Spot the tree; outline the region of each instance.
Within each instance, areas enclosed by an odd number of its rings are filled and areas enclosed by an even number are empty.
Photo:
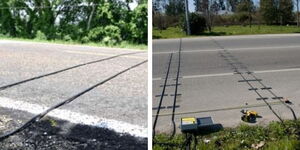
[[[205,17],[207,25],[208,31],[211,32],[213,24],[213,19],[215,15],[217,15],[220,10],[225,10],[225,5],[223,0],[194,0],[195,8],[196,6],[196,11],[202,13]]]
[[[262,16],[262,19],[268,24],[272,24],[276,22],[278,22],[278,13],[277,4],[275,0],[261,0],[260,3],[260,12]]]
[[[294,20],[293,11],[293,1],[291,0],[280,0],[279,4],[279,8],[280,24],[283,25],[287,24],[292,21]]]
[[[135,1],[139,4],[137,5],[146,4],[147,4],[147,0],[137,0]]]
[[[69,41],[77,41],[86,42],[90,41],[99,42],[110,43],[114,44],[123,40],[130,42],[141,43],[147,42],[147,36],[144,35],[147,33],[147,16],[145,16],[145,12],[147,12],[147,7],[140,7],[146,4],[148,0],[129,0],[125,1],[115,0],[0,0],[0,33],[6,35],[15,37],[47,39],[50,40],[57,39]],[[133,1],[137,2],[139,6],[133,10],[130,10],[129,5]]]
[[[133,42],[134,41],[141,43],[147,43],[148,28],[147,21],[148,23],[148,19],[147,4],[140,4],[133,12],[133,16],[131,22],[131,30]]]
[[[0,28],[1,32],[5,34],[9,34],[9,35],[14,37],[15,35],[16,37],[16,29],[14,25],[15,25],[15,20],[14,20],[12,15],[10,11],[8,10],[10,9],[0,9]],[[0,7],[6,8],[9,7],[8,2],[8,0],[1,0],[0,3]]]
[[[296,0],[296,4],[297,12],[296,11],[297,19],[297,27],[299,27],[300,26],[299,21],[300,21],[300,17],[299,14],[300,16],[299,11],[299,0]]]
[[[190,26],[190,34],[193,35],[199,35],[205,31],[206,29],[206,22],[205,18],[201,15],[197,13],[191,13],[189,14]],[[187,30],[187,25],[184,25],[184,30]]]
[[[185,5],[184,7],[184,1],[182,0],[171,0],[168,2],[170,3],[166,5],[166,15],[173,16],[177,16],[184,13],[185,9],[184,10]]]
[[[194,3],[196,8],[194,9],[198,12],[203,12],[201,13],[205,16],[207,27],[209,32],[211,32],[212,25],[210,24],[212,23],[211,19],[210,4],[210,0],[195,0]]]
[[[228,8],[230,11],[235,12],[236,12],[237,8],[238,3],[239,5],[239,0],[228,0],[227,2]]]
[[[260,12],[264,20],[267,24],[280,23],[281,25],[286,24],[292,21],[293,21],[293,1],[291,0],[261,0],[260,3]]]
[[[241,22],[245,22],[247,20],[249,21],[249,25],[251,28],[252,22],[252,14],[254,13],[255,9],[255,7],[253,1],[249,0],[241,0],[237,6],[237,11],[236,11],[238,14],[240,23]]]

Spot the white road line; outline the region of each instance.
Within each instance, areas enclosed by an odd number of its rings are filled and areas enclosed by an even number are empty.
[[[213,77],[222,76],[226,76],[235,75],[232,73],[221,73],[219,74],[211,74],[197,75],[184,76],[181,78],[186,79],[198,78],[209,77]],[[153,81],[157,81],[163,79],[161,78],[153,78]]]
[[[186,79],[200,78],[209,77],[225,76],[230,76],[235,74],[232,73],[222,73],[218,74],[212,74],[196,75],[184,76],[181,78]],[[300,68],[293,68],[291,69],[285,69],[271,70],[255,71],[252,72],[259,74],[266,73],[282,72],[300,71]],[[157,81],[163,79],[161,78],[153,78],[153,81]]]
[[[77,54],[91,55],[106,56],[113,56],[118,54],[111,54],[96,52],[86,52],[74,51],[66,50],[62,52]],[[127,58],[142,59],[146,59],[146,57],[132,56],[127,56],[123,55],[125,56],[119,56],[122,57]]]
[[[279,72],[285,72],[296,71],[300,71],[300,68],[293,68],[289,69],[285,69],[271,70],[258,71],[254,71],[254,73],[266,73]]]
[[[213,74],[199,75],[184,76],[183,75],[183,79],[188,79],[197,78],[212,77],[222,76],[226,76],[235,75],[232,73],[222,73],[220,74]]]
[[[240,38],[246,39],[250,39],[267,38],[273,38],[290,37],[299,37],[300,35],[299,33],[289,33],[285,34],[263,34],[245,35],[240,35],[222,36],[214,36],[204,37],[206,36],[200,37],[196,37],[198,36],[192,37],[185,37],[181,39],[185,40],[211,40],[211,38],[218,39],[242,39]],[[171,38],[167,39],[153,39],[153,42],[160,42],[173,41],[177,41],[180,39],[178,38]]]
[[[221,51],[224,49],[213,49],[211,50],[184,50],[180,52],[185,53],[201,52],[210,52]],[[165,52],[153,52],[153,55],[163,54],[178,53],[178,51],[169,51]]]
[[[152,81],[157,81],[162,80],[162,78],[153,78]]]
[[[263,47],[247,48],[235,48],[227,49],[225,50],[231,51],[235,51],[256,50],[261,50],[259,49],[267,50],[280,49],[285,50],[287,48],[300,48],[300,45],[295,45],[293,46],[287,46],[267,47]],[[203,52],[215,52],[224,50],[222,49],[211,49],[209,50],[184,50],[180,52],[184,53],[188,53]],[[166,52],[153,52],[153,54],[165,54],[176,53],[179,51],[170,51]]]
[[[146,138],[147,136],[147,128],[132,124],[121,121],[119,121],[111,119],[101,118],[97,116],[93,116],[85,114],[69,111],[71,110],[57,109],[49,113],[48,116],[49,116],[64,120],[71,122],[71,123],[88,125],[97,127],[102,128],[106,128],[112,130],[113,130],[119,133],[127,133],[133,136]],[[18,101],[3,97],[0,97],[0,107],[2,107],[12,109],[29,112],[29,113],[36,114],[40,113],[47,109],[48,109],[48,107],[36,104],[34,104],[22,101]]]

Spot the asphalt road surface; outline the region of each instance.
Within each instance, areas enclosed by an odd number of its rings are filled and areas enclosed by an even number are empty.
[[[275,120],[279,120],[265,103],[263,100],[256,100],[260,96],[253,90],[249,90],[250,86],[245,82],[237,82],[243,79],[239,74],[234,74],[235,66],[241,72],[246,79],[254,79],[253,75],[258,78],[262,79],[261,83],[257,81],[251,81],[249,82],[257,91],[262,97],[267,97],[266,101],[280,118],[285,119],[294,119],[291,110],[286,106],[290,106],[295,112],[298,118],[300,115],[300,81],[300,34],[290,34],[288,35],[271,35],[211,37],[192,38],[182,39],[181,47],[180,45],[180,39],[154,40],[153,45],[153,121],[157,112],[167,71],[169,59],[172,52],[172,61],[164,97],[163,98],[160,113],[167,115],[158,117],[156,128],[156,133],[164,132],[169,133],[173,133],[172,112],[174,101],[174,93],[176,85],[174,79],[178,70],[179,55],[180,46],[181,50],[180,72],[179,77],[178,93],[176,101],[175,113],[176,133],[180,132],[179,126],[181,117],[212,117],[214,123],[219,123],[226,127],[233,127],[241,124],[241,109],[246,106],[251,107],[247,109],[257,111],[262,118],[258,118],[256,124],[264,125],[269,122]],[[293,105],[283,104],[277,99],[272,99],[273,95],[267,90],[262,90],[263,85],[273,88],[270,90],[278,97],[282,97],[291,101]],[[252,71],[252,74],[247,74],[246,71]]]
[[[35,114],[39,113],[52,106],[94,85],[123,70],[146,60],[147,60],[147,52],[138,50],[102,48],[83,46],[23,42],[0,40],[0,87],[30,78],[68,68],[73,66],[122,54],[133,53],[133,54],[124,55],[99,62],[84,65],[54,74],[17,85],[0,91],[0,106],[2,109],[13,110],[22,114],[29,114],[22,117],[21,122],[29,119]],[[147,63],[143,64],[128,71],[85,94],[79,97],[72,102],[50,113],[49,116],[75,124],[89,125],[108,129],[121,135],[128,135],[139,138],[147,138]],[[1,115],[6,115],[12,117],[17,115],[11,115],[9,111],[2,111]],[[103,135],[108,137],[111,135]]]

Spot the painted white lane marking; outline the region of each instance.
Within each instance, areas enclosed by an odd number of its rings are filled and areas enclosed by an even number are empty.
[[[199,78],[210,77],[225,76],[230,76],[235,74],[232,73],[222,73],[218,74],[212,74],[196,75],[184,76],[181,78],[186,79]],[[271,70],[255,71],[252,72],[259,74],[264,73],[284,72],[299,71],[300,71],[300,68],[293,68],[289,69],[285,69]],[[153,82],[154,81],[162,80],[162,78],[153,78]]]
[[[250,39],[267,38],[273,38],[290,37],[299,37],[300,35],[299,33],[290,33],[286,34],[263,34],[245,35],[241,35],[223,36],[214,36],[204,37],[206,36],[200,37],[196,37],[198,36],[192,37],[185,37],[181,39],[185,40],[211,40],[211,38],[218,39],[242,39],[240,38],[246,39]],[[168,39],[153,39],[153,42],[162,42],[160,43],[171,41],[177,41],[180,39],[178,38],[170,38]]]
[[[185,79],[198,78],[209,77],[224,76],[235,75],[232,73],[221,73],[219,74],[211,74],[197,75],[184,76],[181,78]],[[153,82],[154,81],[162,80],[162,78],[153,78]]]
[[[285,69],[271,70],[255,71],[253,72],[256,73],[266,73],[279,72],[285,72],[296,71],[300,71],[300,68],[293,68],[289,69]]]
[[[224,49],[213,49],[211,50],[185,50],[181,51],[181,53],[185,53],[198,52],[210,52],[221,51]],[[154,55],[163,54],[178,53],[178,51],[168,51],[166,52],[153,52],[152,54]]]
[[[296,45],[292,46],[285,46],[269,47],[262,47],[246,48],[227,48],[226,50],[231,51],[235,51],[252,50],[261,50],[259,49],[267,50],[280,49],[285,50],[287,48],[300,48],[300,45]],[[207,49],[209,50],[184,50],[180,52],[184,53],[188,53],[203,52],[215,52],[224,50],[222,49],[209,49],[211,50]],[[169,51],[165,52],[153,52],[153,54],[165,54],[176,53],[179,51]]]
[[[147,128],[132,124],[121,121],[119,121],[111,119],[101,118],[97,116],[93,116],[85,114],[69,111],[71,110],[57,109],[52,111],[47,115],[49,116],[57,118],[71,122],[71,123],[87,125],[93,126],[101,128],[105,128],[116,131],[116,132],[121,133],[127,133],[133,136],[146,138],[147,136]],[[48,109],[48,107],[36,104],[34,104],[22,101],[18,101],[3,97],[0,97],[0,107],[2,107],[12,109],[29,112],[29,113],[36,114],[40,113],[47,109]]]
[[[117,54],[111,54],[96,52],[84,52],[76,51],[64,50],[66,51],[62,51],[68,53],[80,54],[91,55],[106,56],[110,56],[119,55]],[[147,57],[132,56],[127,56],[123,55],[125,56],[119,56],[122,57],[129,58],[140,59],[144,59]]]
[[[226,76],[235,75],[232,73],[222,73],[220,74],[212,74],[198,75],[184,76],[183,75],[183,79],[200,78],[207,77],[213,77],[222,76]]]

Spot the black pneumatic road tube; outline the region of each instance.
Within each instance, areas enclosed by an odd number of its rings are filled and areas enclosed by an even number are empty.
[[[25,123],[21,126],[14,130],[4,134],[0,136],[0,141],[2,141],[7,138],[13,135],[22,131],[28,127],[36,122],[37,122],[47,114],[51,111],[60,107],[71,102],[81,96],[99,86],[113,79],[126,72],[143,64],[147,62],[147,60],[132,66],[111,76],[104,80],[94,85],[79,93],[55,105],[50,108],[39,114],[38,114]]]

